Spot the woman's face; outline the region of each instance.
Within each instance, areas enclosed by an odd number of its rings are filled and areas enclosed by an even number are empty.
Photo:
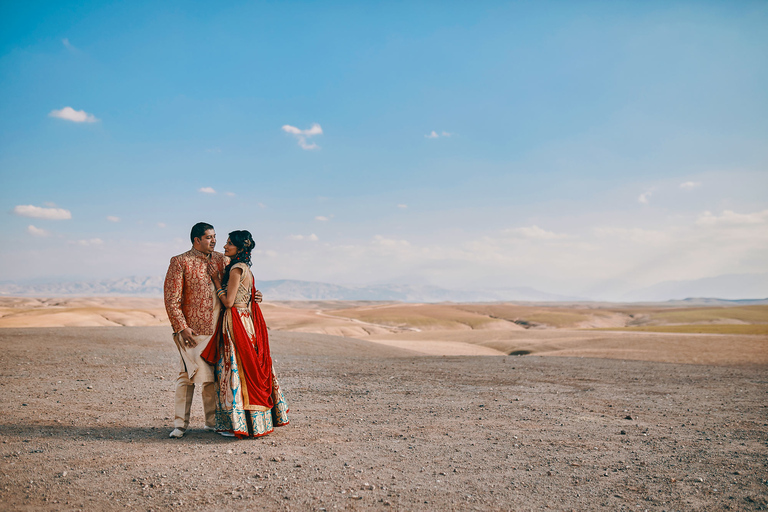
[[[237,255],[238,251],[239,252],[237,247],[233,244],[232,243],[230,239],[228,238],[225,245],[224,246],[224,255],[228,257],[232,258]]]

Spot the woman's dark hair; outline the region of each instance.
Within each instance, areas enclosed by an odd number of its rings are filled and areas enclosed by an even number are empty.
[[[228,282],[232,266],[241,262],[251,266],[251,253],[254,247],[254,242],[251,233],[246,230],[237,230],[229,233],[229,241],[238,249],[238,253],[234,256],[226,267],[222,279],[222,286],[226,286]]]

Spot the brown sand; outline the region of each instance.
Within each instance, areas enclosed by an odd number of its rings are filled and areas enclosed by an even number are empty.
[[[662,325],[665,321],[690,322],[747,327],[763,327],[768,324],[768,306],[689,308],[630,307],[530,306],[514,304],[415,304],[327,301],[266,303],[261,306],[271,330],[323,334],[362,339],[427,355],[483,355],[526,354],[642,360],[662,362],[714,364],[768,364],[768,335],[723,335],[598,331],[580,328]],[[0,327],[137,326],[169,325],[161,298],[106,297],[98,298],[36,299],[32,298],[0,298]]]
[[[766,365],[701,365],[568,357],[427,357],[381,344],[317,334],[272,331],[274,363],[291,408],[291,424],[261,439],[235,440],[203,432],[199,395],[195,397],[191,429],[182,440],[169,439],[176,358],[168,327],[69,327],[53,328],[0,329],[0,358],[3,368],[0,431],[0,501],[4,510],[542,510],[766,510],[766,465],[768,430]]]

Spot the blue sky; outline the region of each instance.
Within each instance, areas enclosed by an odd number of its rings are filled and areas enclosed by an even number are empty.
[[[560,294],[648,286],[660,281],[768,271],[768,5],[764,2],[672,2],[226,2],[22,2],[0,6],[0,204],[10,236],[0,250],[0,280],[35,278],[99,278],[164,274],[169,257],[187,249],[189,227],[200,219],[216,225],[222,247],[228,230],[250,229],[258,244],[253,270],[258,279],[291,278],[349,284],[414,283],[454,287],[532,286]]]

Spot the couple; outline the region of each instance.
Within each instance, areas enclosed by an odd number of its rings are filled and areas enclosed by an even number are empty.
[[[176,383],[174,428],[169,437],[182,438],[188,427],[195,384],[201,384],[206,431],[215,431],[225,436],[257,437],[273,432],[273,425],[288,425],[288,408],[273,370],[266,325],[258,305],[262,294],[256,290],[250,267],[254,242],[249,231],[232,231],[222,253],[215,252],[216,236],[213,226],[202,222],[194,225],[190,234],[192,249],[171,259],[164,286],[165,305],[174,333],[173,338],[181,356],[179,374]]]

